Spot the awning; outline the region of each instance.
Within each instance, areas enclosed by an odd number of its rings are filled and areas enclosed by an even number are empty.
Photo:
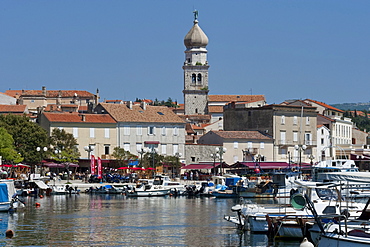
[[[41,189],[48,189],[49,187],[42,181],[34,181],[37,186]]]
[[[160,142],[158,141],[144,141],[144,144],[160,144]]]
[[[196,163],[187,165],[182,167],[181,169],[191,169],[195,170],[200,169],[210,169],[217,168],[221,167],[220,163],[218,162],[215,163],[211,162],[203,163]],[[229,168],[230,166],[223,162],[222,164],[222,168]]]
[[[240,163],[245,165],[249,167],[248,168],[252,169],[259,166],[262,169],[285,169],[289,168],[289,164],[286,162],[257,162],[259,163],[253,162],[240,162]],[[291,168],[299,166],[298,164],[290,164],[290,166]],[[304,163],[303,165],[302,163],[302,168],[305,167],[307,167],[308,164]]]
[[[78,164],[70,163],[65,163],[59,164],[61,163],[47,162],[49,163],[45,163],[41,166],[45,166],[51,168],[66,168],[67,164],[70,167],[79,167],[79,165]]]

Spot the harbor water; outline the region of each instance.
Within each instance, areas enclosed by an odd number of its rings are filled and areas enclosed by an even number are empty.
[[[233,199],[201,198],[169,197],[126,198],[122,195],[93,195],[85,194],[75,195],[57,195],[41,198],[25,197],[26,207],[11,215],[7,213],[0,213],[1,239],[0,246],[299,246],[299,241],[283,242],[270,242],[265,234],[240,233],[233,224],[224,220],[223,216],[231,213],[230,208],[238,202]],[[15,232],[13,239],[6,239],[4,233],[8,228]]]

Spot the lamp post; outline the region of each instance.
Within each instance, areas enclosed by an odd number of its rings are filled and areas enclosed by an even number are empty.
[[[176,177],[178,176],[178,172],[179,162],[180,164],[179,160],[182,155],[182,153],[176,152],[175,155],[176,159],[177,157],[176,162],[176,173],[175,171]],[[172,178],[173,176],[173,167],[172,169]]]
[[[299,153],[299,170],[301,173],[302,161],[302,151],[303,151],[308,147],[305,145],[295,145],[294,149],[295,147],[295,151],[296,149]]]
[[[313,165],[313,161],[315,158],[311,153],[310,156],[309,154],[307,158],[311,160],[310,161],[311,167]]]
[[[144,154],[149,150],[142,148],[137,150],[138,154],[140,154],[140,166],[142,166],[143,160],[143,154]]]
[[[216,171],[215,164],[217,159],[219,159],[219,154],[215,152],[216,153],[211,153],[210,155],[212,159],[213,157],[213,175],[216,175]]]
[[[42,147],[37,147],[36,150],[38,152],[40,152],[40,159],[41,165],[42,167],[43,154],[44,153],[48,150],[48,148],[46,147],[40,148]],[[43,151],[43,153],[42,152],[40,151]]]
[[[217,146],[215,150],[217,154],[219,154],[220,161],[221,171],[221,175],[223,175],[223,166],[222,162],[223,158],[223,154],[227,151],[227,149],[222,147],[223,148],[219,148]]]
[[[150,152],[152,156],[152,163],[153,173],[153,177],[154,179],[156,169],[155,168],[155,154],[157,153],[157,149],[156,148],[152,148]]]
[[[84,150],[88,152],[88,159],[92,158],[91,157],[91,152],[94,151],[94,146],[90,145],[89,146],[85,146],[84,149]]]

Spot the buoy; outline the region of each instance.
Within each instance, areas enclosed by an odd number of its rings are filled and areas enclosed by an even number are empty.
[[[314,247],[314,246],[311,242],[310,243],[306,237],[305,237],[302,242],[301,241],[300,247]]]
[[[12,238],[14,235],[14,231],[9,229],[10,230],[6,230],[5,234],[7,238]]]
[[[39,195],[40,199],[41,198],[45,197],[43,195]]]
[[[35,203],[36,207],[40,207],[42,205],[39,203]]]

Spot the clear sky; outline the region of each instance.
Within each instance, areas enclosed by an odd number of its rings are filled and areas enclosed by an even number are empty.
[[[134,100],[140,98],[165,100],[169,97],[183,103],[183,73],[182,66],[185,59],[183,39],[193,24],[193,9],[199,10],[199,25],[209,38],[208,51],[210,94],[264,94],[268,103],[279,103],[287,99],[302,99],[309,98],[327,103],[370,102],[370,1],[314,0],[305,1],[295,0],[288,1],[264,0],[205,1],[145,0],[65,0],[61,1],[45,0],[1,0],[0,5],[0,92],[10,89],[41,89],[42,85],[51,90],[86,90],[93,93],[99,88],[101,100],[108,99]]]

